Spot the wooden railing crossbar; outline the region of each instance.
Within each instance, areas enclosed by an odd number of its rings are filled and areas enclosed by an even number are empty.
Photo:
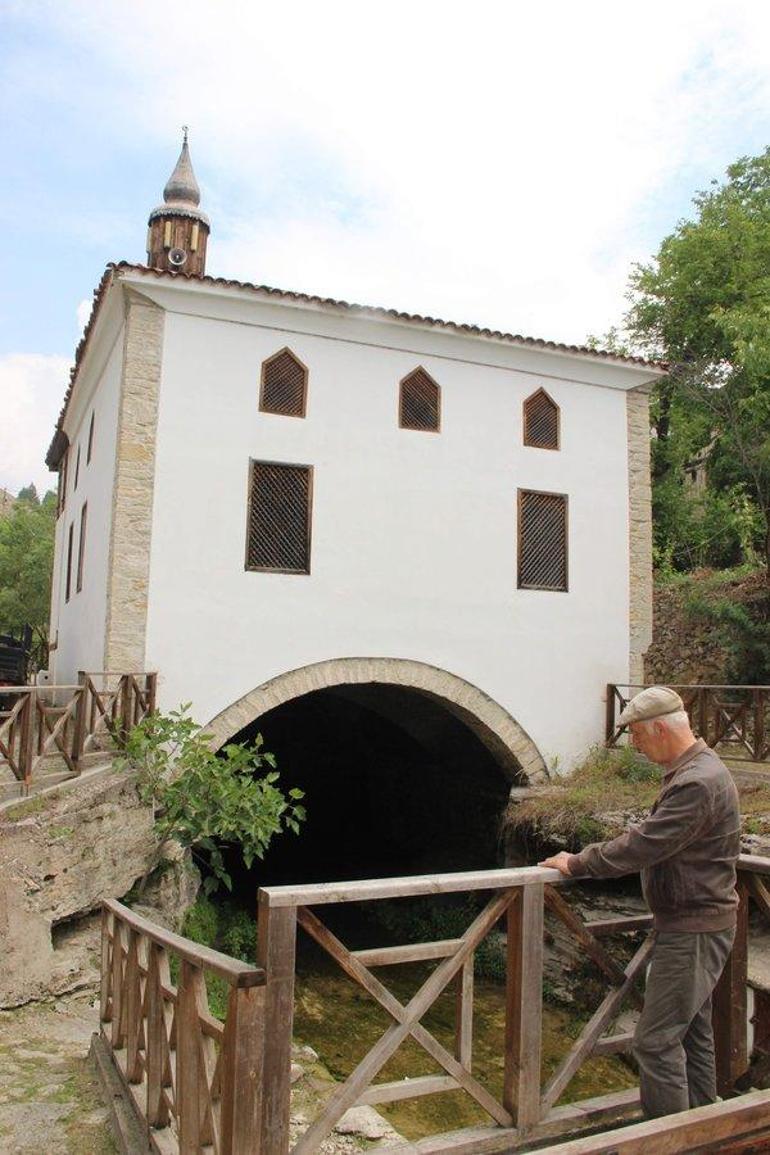
[[[265,972],[158,927],[112,899],[103,904],[101,1018],[103,1036],[108,1042],[118,1072],[130,1094],[138,1114],[146,1121],[148,1139],[154,1151],[188,1153],[210,1151],[212,1155],[245,1155],[252,1151],[258,1124]],[[224,1023],[214,1017],[208,1007],[205,973],[217,975],[229,985],[228,1011]],[[180,979],[175,986],[171,978],[171,958],[177,958]]]
[[[695,733],[704,738],[711,747],[726,743],[737,744],[745,753],[743,757],[758,762],[770,760],[770,686],[744,685],[671,685],[681,696]],[[612,684],[607,684],[605,741],[608,746],[616,745],[625,728],[619,725],[617,719],[630,698],[645,687],[638,684]]]
[[[111,674],[114,685],[97,686],[97,680],[109,675],[81,673],[78,685],[38,687],[14,687],[3,694],[17,699],[11,708],[0,712],[0,767],[4,764],[27,790],[45,759],[54,756],[60,757],[70,774],[80,773],[82,757],[101,741],[125,733],[155,709],[157,678],[156,674]],[[61,702],[62,695],[68,695],[68,700]]]
[[[633,1035],[611,1031],[621,1007],[633,1001],[654,941],[645,936],[626,965],[620,966],[599,939],[649,930],[647,915],[583,921],[555,888],[564,881],[556,871],[534,868],[265,889],[259,892],[258,966],[253,968],[166,931],[114,901],[104,904],[101,1026],[118,1070],[146,1127],[151,1149],[162,1155],[286,1155],[289,1149],[289,1078],[296,926],[303,928],[388,1015],[392,1022],[344,1082],[339,1084],[292,1149],[294,1155],[316,1153],[348,1108],[360,1104],[380,1104],[453,1090],[463,1090],[489,1114],[493,1126],[471,1128],[393,1150],[480,1155],[558,1137],[583,1125],[614,1125],[638,1112],[637,1090],[556,1106],[577,1072],[591,1056],[628,1053]],[[359,900],[408,894],[461,893],[466,884],[491,896],[462,936],[436,942],[351,950],[306,906]],[[541,1037],[544,911],[561,920],[610,982],[610,988],[545,1085],[541,1088]],[[740,906],[736,944],[714,998],[716,1047],[722,1094],[746,1068],[745,989],[748,898],[770,919],[770,890],[762,880],[770,871],[770,859],[743,855],[739,861]],[[499,1099],[472,1074],[473,961],[480,942],[504,917],[508,922],[504,1075]],[[405,1080],[375,1082],[379,1073],[405,1039],[412,1038],[437,1064],[441,1071]],[[370,968],[418,962],[435,964],[416,993],[403,1003]],[[437,998],[452,988],[457,1014],[453,1044],[445,1046],[421,1021]],[[205,973],[225,978],[230,990],[226,1020],[221,1023],[207,1007]],[[770,1001],[763,1002],[754,1017],[759,1038],[770,1039]],[[172,982],[171,958],[177,959],[179,982]],[[770,1098],[762,1123],[770,1135]],[[683,1119],[677,1134],[688,1134]]]

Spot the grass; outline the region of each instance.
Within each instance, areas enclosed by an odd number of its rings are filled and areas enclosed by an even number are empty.
[[[47,797],[38,795],[5,810],[3,817],[7,820],[12,821],[18,821],[33,816],[42,812],[50,800],[50,796]]]
[[[553,784],[541,794],[509,807],[504,818],[505,826],[526,840],[565,847],[575,852],[589,843],[615,837],[627,827],[629,819],[641,818],[652,805],[660,787],[660,770],[628,746],[614,750],[595,747],[568,779]],[[744,833],[760,834],[770,833],[770,784],[748,784],[738,785]]]
[[[658,571],[654,574],[656,585],[667,587],[685,587],[696,584],[702,587],[713,588],[736,582],[740,582],[753,577],[758,574],[764,574],[764,567],[755,565],[751,563],[744,563],[734,567],[723,569],[705,569],[683,572],[674,571],[670,572]]]

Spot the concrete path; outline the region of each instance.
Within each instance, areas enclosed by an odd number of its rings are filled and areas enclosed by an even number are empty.
[[[110,1131],[107,1113],[87,1057],[91,1035],[98,1027],[98,1008],[95,995],[91,991],[0,1013],[0,1150],[6,1155],[113,1155],[117,1150]]]

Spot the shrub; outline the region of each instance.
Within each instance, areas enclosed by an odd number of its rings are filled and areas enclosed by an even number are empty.
[[[122,739],[122,753],[117,764],[137,771],[140,797],[154,808],[156,831],[161,842],[172,838],[185,848],[198,847],[206,852],[211,873],[203,883],[207,893],[221,884],[232,890],[232,881],[224,865],[223,846],[236,844],[248,869],[256,858],[262,858],[274,836],[288,829],[296,833],[306,813],[300,803],[304,792],[294,787],[285,796],[277,784],[279,778],[273,754],[262,751],[262,738],[258,735],[253,745],[228,744],[217,754],[210,748],[210,738],[188,714],[189,703],[167,714],[157,712],[145,718]],[[267,766],[268,773],[257,776]]]

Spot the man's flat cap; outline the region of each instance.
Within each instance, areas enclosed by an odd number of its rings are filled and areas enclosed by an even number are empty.
[[[652,686],[644,689],[630,700],[618,718],[618,725],[627,725],[633,722],[654,719],[665,715],[684,710],[684,704],[680,696],[672,689],[662,686]]]

